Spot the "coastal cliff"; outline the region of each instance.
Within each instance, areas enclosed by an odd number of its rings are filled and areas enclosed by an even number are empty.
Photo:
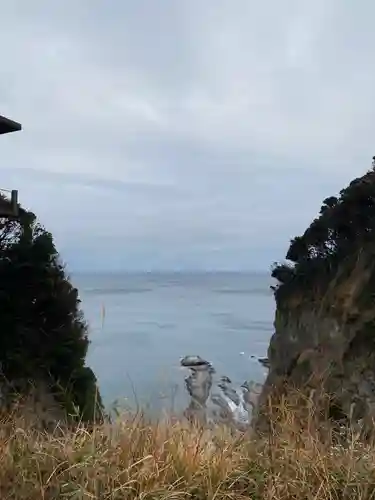
[[[267,408],[272,401],[276,404],[279,397],[292,387],[306,394],[315,394],[317,402],[323,393],[329,396],[328,417],[334,421],[360,423],[362,428],[369,429],[375,416],[375,187],[375,166],[373,162],[372,169],[360,178],[354,180],[337,196],[325,199],[319,214],[302,236],[294,238],[287,253],[285,263],[275,265],[272,274],[277,281],[274,292],[277,307],[274,324],[275,329],[268,348],[269,372],[260,398],[256,426],[265,430]]]

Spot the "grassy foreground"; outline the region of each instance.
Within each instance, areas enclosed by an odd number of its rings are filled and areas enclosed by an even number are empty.
[[[169,499],[221,500],[226,499],[271,499],[275,500],[304,499],[375,499],[375,445],[363,445],[354,433],[350,432],[343,446],[335,445],[332,436],[322,441],[309,418],[302,426],[301,419],[286,405],[280,409],[272,433],[267,439],[254,441],[251,436],[232,432],[222,426],[209,431],[181,422],[166,421],[148,425],[142,417],[121,416],[117,421],[97,426],[91,431],[79,426],[75,431],[58,428],[53,432],[38,431],[31,427],[19,411],[2,419],[0,427],[0,499],[9,499],[140,499],[144,500]]]

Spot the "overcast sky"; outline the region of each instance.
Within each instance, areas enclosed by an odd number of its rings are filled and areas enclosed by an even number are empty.
[[[322,199],[336,192],[370,166],[375,149],[375,2],[344,0],[293,1],[211,0],[14,0],[1,2],[0,22],[0,113],[22,123],[24,131],[1,136],[1,188],[19,188],[20,201],[38,215],[42,223],[54,234],[59,251],[70,269],[268,269],[273,261],[283,259],[290,239],[304,230],[319,209]]]

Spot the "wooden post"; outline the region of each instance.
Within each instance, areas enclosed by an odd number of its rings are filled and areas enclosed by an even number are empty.
[[[18,217],[19,213],[18,196],[18,191],[16,190],[12,190],[11,193],[11,198],[10,200],[5,198],[4,196],[0,197],[0,217],[5,218],[14,218]]]
[[[14,217],[18,217],[19,213],[18,196],[18,190],[12,190],[11,193],[11,208]]]
[[[11,197],[10,201],[3,196],[0,197],[0,217],[11,218],[18,217],[19,213],[18,194],[18,190],[11,190]],[[19,123],[0,115],[0,134],[5,134],[17,131],[22,130],[22,125]]]

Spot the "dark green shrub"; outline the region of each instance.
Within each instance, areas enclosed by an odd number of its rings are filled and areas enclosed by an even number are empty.
[[[8,380],[46,380],[57,390],[70,412],[71,406],[79,409],[80,415],[89,420],[89,412],[93,417],[95,400],[98,410],[102,408],[100,396],[97,392],[95,376],[91,370],[84,365],[89,342],[87,334],[87,325],[80,310],[80,302],[77,289],[72,286],[61,262],[51,234],[38,223],[34,214],[22,210],[19,221],[0,219],[0,319],[1,323],[0,346],[0,359],[3,376]]]

